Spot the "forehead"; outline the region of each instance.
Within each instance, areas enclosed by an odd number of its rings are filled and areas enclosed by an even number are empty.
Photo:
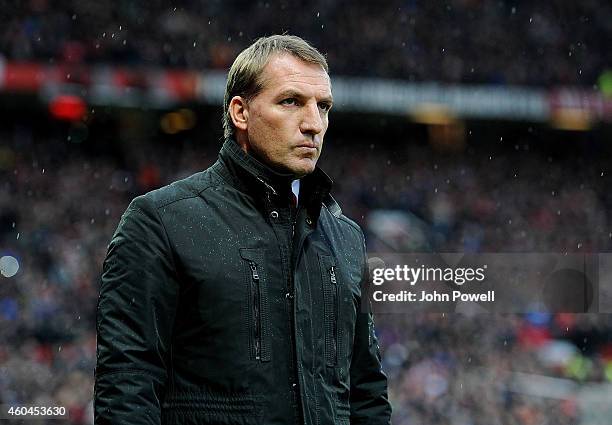
[[[331,86],[330,79],[326,71],[319,65],[315,63],[309,63],[289,54],[275,54],[269,59],[260,76],[260,81],[262,88],[262,92],[279,92],[290,89],[294,89],[308,92],[308,94],[324,97],[331,97]]]

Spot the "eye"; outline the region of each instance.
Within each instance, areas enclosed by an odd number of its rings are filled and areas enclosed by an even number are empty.
[[[283,99],[280,103],[284,105],[297,105],[297,99],[293,98],[286,98],[288,99]]]
[[[320,109],[321,109],[327,112],[331,109],[332,105],[331,103],[327,102],[320,102],[318,105]]]

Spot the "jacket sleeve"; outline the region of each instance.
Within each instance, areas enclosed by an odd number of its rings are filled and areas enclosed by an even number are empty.
[[[378,341],[375,334],[373,316],[369,307],[366,311],[362,308],[357,314],[355,329],[355,335],[350,372],[350,381],[351,385],[350,396],[350,425],[389,425],[391,421],[391,406],[388,400],[387,387],[387,378],[381,367],[381,359]],[[362,296],[367,296],[363,290],[367,281],[369,274],[365,257],[365,242],[364,244],[364,260],[362,286]],[[362,298],[362,304],[370,300]]]
[[[95,425],[123,425],[160,424],[161,419],[160,404],[163,399],[167,376],[167,357],[170,347],[178,293],[178,286],[167,236],[159,215],[154,206],[148,204],[142,196],[135,199],[125,212],[111,241],[103,266],[97,312],[97,360],[94,396]]]

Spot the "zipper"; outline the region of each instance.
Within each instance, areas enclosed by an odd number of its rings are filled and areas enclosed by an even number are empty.
[[[296,415],[296,421],[302,423],[304,415],[303,408],[304,408],[300,392],[300,368],[298,358],[295,334],[295,300],[294,275],[295,259],[298,256],[294,254],[294,242],[296,221],[299,210],[299,205],[298,210],[291,219],[292,224],[291,235],[289,242],[289,250],[290,256],[289,260],[288,299],[290,310],[290,333],[291,357],[290,362],[293,368],[293,373],[295,381],[293,384],[292,392],[294,404],[297,408]],[[298,255],[303,244],[298,243]]]
[[[329,270],[330,280],[333,286],[332,293],[333,298],[332,299],[332,336],[331,340],[332,346],[332,353],[333,363],[336,364],[337,362],[337,343],[338,339],[337,337],[338,331],[337,327],[338,315],[338,291],[336,275],[335,270],[335,266],[332,265]]]
[[[260,280],[257,268],[257,264],[253,261],[250,261],[249,264],[251,272],[252,281],[251,288],[252,304],[253,322],[254,352],[255,360],[261,360],[261,318],[259,305],[260,303],[260,289],[259,284]]]

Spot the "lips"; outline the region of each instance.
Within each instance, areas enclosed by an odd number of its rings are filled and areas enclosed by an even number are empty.
[[[316,149],[317,147],[317,145],[315,143],[311,142],[306,142],[297,146],[297,147],[308,148]]]

